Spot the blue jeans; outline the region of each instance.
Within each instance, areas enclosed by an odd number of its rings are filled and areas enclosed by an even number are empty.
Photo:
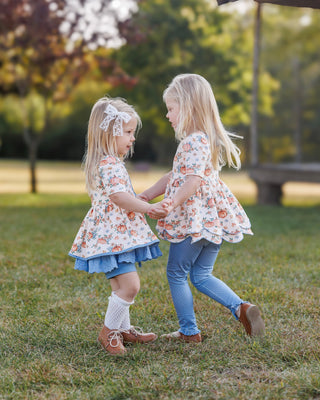
[[[238,319],[235,313],[240,304],[244,303],[225,283],[212,275],[213,267],[221,246],[203,239],[192,244],[190,236],[183,241],[178,243],[171,243],[168,260],[167,271],[167,276],[174,305],[179,322],[180,327],[179,331],[186,335],[193,335],[200,332],[197,326],[193,305],[193,296],[187,279],[189,273],[191,282],[198,290],[228,308],[232,313],[236,319]]]

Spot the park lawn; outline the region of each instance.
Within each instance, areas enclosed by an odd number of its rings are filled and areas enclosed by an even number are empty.
[[[90,275],[73,270],[73,261],[67,254],[81,221],[89,207],[88,197],[83,194],[56,195],[50,194],[0,194],[0,223],[1,236],[0,249],[1,279],[0,362],[0,399],[135,399],[235,399],[239,400],[270,399],[320,399],[320,377],[319,266],[320,254],[319,241],[320,207],[268,207],[244,205],[253,225],[255,236],[249,236],[239,244],[224,244],[215,266],[215,275],[227,283],[244,299],[258,304],[262,308],[267,331],[263,338],[249,338],[227,310],[200,293],[194,291],[195,310],[204,341],[200,345],[168,343],[159,338],[154,344],[131,346],[126,357],[109,357],[95,342],[102,325],[111,288],[102,274]],[[160,334],[179,328],[171,301],[165,273],[168,244],[161,241],[162,258],[145,263],[140,271],[141,289],[131,310],[132,323]]]

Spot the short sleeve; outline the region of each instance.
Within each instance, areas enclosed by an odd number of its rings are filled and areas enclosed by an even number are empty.
[[[108,156],[100,162],[99,171],[101,182],[107,194],[109,195],[120,192],[128,192],[128,174],[122,162],[121,162],[114,157]]]
[[[181,163],[181,168],[180,172],[185,175],[195,175],[203,177],[205,173],[206,166],[210,157],[209,145],[205,135],[201,134],[192,134],[185,139],[181,144],[182,148],[183,159]]]

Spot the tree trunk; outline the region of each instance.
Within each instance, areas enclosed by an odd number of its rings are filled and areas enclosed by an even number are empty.
[[[258,120],[258,102],[259,80],[259,67],[260,45],[261,16],[262,10],[262,4],[258,3],[257,6],[255,25],[254,36],[254,48],[253,71],[252,101],[251,124],[251,165],[254,166],[258,164],[258,134],[257,130]]]
[[[31,193],[37,193],[37,185],[36,170],[37,154],[38,146],[38,142],[37,138],[32,138],[29,143],[28,146],[29,156],[30,176],[30,189]]]
[[[301,78],[300,61],[296,56],[293,60],[294,79],[295,83],[294,104],[293,110],[294,112],[294,124],[295,122],[294,130],[295,146],[296,150],[295,157],[295,162],[300,163],[302,162],[302,114],[302,85]]]

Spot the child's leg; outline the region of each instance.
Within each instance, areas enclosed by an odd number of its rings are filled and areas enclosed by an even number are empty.
[[[144,333],[140,330],[135,329],[130,322],[130,316],[129,307],[134,303],[134,299],[140,288],[140,280],[137,272],[129,272],[131,273],[121,274],[109,280],[113,291],[111,296],[109,299],[109,306],[106,314],[105,323],[107,327],[116,320],[117,324],[117,328],[111,328],[114,329],[118,329],[122,335],[124,343],[148,343],[153,341],[158,337],[153,333]],[[109,307],[111,308],[109,316]]]
[[[111,289],[112,287],[112,293],[109,299],[109,303],[105,318],[105,325],[110,329],[130,329],[130,322],[129,309],[130,305],[134,303],[134,299],[140,288],[140,280],[137,272],[131,272],[122,274],[110,279]]]
[[[265,328],[260,312],[257,306],[245,302],[241,299],[223,282],[212,275],[213,266],[219,251],[219,246],[212,243],[206,242],[203,247],[202,251],[192,267],[190,273],[190,279],[194,286],[200,291],[215,300],[229,309],[237,320],[239,319],[248,334],[252,336],[259,336],[263,335]]]
[[[179,243],[171,243],[168,260],[167,271],[167,276],[170,288],[172,298],[179,322],[180,327],[179,331],[184,335],[190,336],[198,334],[200,331],[197,326],[193,305],[193,298],[187,279],[187,277],[193,263],[197,258],[200,252],[197,246],[191,245],[191,238],[189,238]]]
[[[201,251],[190,272],[190,279],[193,285],[200,291],[226,307],[230,310],[237,320],[236,311],[241,304],[244,303],[236,293],[222,281],[212,275],[213,267],[219,251],[220,247],[221,246],[207,241],[203,241],[203,246]]]
[[[123,337],[120,331],[120,328],[129,315],[129,308],[140,287],[138,273],[132,271],[115,276],[110,279],[111,286],[113,291],[110,297],[107,311],[105,317],[104,325],[99,335],[98,340],[107,353],[114,355],[122,355],[126,353],[126,349],[123,345]]]
[[[126,301],[131,303],[140,290],[140,281],[139,276],[137,272],[130,272],[124,274],[118,275],[111,279],[110,278],[110,282],[113,292],[122,299]]]

